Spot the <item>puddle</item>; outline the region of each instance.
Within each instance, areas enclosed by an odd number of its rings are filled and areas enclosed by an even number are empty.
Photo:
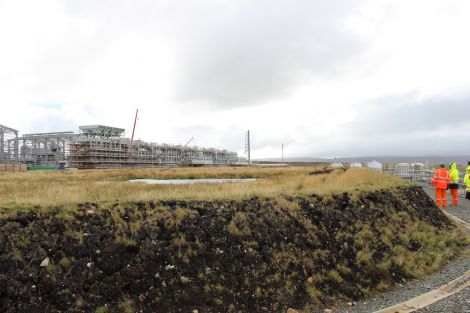
[[[143,183],[153,185],[181,185],[204,184],[212,184],[229,183],[250,182],[254,182],[257,180],[254,178],[247,179],[169,179],[165,180],[153,179],[137,179],[129,180],[129,182],[134,183]]]

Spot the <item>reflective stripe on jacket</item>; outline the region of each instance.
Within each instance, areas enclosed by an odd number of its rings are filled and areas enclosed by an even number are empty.
[[[450,183],[458,184],[460,179],[459,173],[457,168],[457,164],[456,163],[452,163],[451,168],[449,173]]]
[[[447,189],[447,187],[450,181],[448,172],[444,167],[440,167],[440,168],[436,170],[434,176],[432,180],[432,183],[436,188],[441,189]]]

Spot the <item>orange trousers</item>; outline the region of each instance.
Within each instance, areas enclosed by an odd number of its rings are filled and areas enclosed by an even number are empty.
[[[458,189],[456,188],[454,189],[450,189],[451,191],[452,199],[452,203],[453,205],[457,205],[459,204],[458,197]]]
[[[446,189],[437,188],[435,189],[436,203],[438,207],[446,207],[447,205],[447,200]]]

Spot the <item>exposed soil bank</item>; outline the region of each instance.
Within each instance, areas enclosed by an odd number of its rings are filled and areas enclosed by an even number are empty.
[[[356,299],[408,278],[434,270],[458,253],[465,244],[465,238],[435,206],[429,197],[417,186],[353,195],[343,194],[324,197],[314,195],[302,197],[256,198],[239,201],[167,201],[118,204],[111,208],[101,208],[94,204],[84,204],[76,208],[59,208],[55,210],[20,213],[0,220],[0,312],[190,312],[196,308],[201,312],[283,312],[289,307],[302,308],[308,305],[320,305],[343,299]]]

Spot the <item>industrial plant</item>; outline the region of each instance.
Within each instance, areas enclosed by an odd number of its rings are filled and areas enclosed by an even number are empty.
[[[140,140],[134,140],[134,130],[131,138],[124,138],[124,129],[100,125],[79,126],[79,134],[71,131],[63,132],[40,133],[19,135],[19,130],[0,125],[0,164],[7,165],[19,164],[26,165],[30,168],[67,167],[83,169],[135,167],[180,166],[221,166],[248,165],[248,160],[238,157],[236,152],[211,148],[190,147],[189,143],[193,138],[184,145],[175,145],[151,143]]]

